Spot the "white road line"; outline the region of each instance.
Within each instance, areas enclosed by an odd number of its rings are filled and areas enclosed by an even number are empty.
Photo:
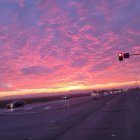
[[[42,109],[50,109],[52,107],[48,106],[46,107]]]
[[[27,110],[31,110],[32,108],[33,107],[29,107],[24,109],[26,111]]]

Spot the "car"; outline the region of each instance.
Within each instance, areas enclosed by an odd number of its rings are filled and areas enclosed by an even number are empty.
[[[101,94],[97,93],[93,93],[95,92],[91,93],[91,96],[93,100],[97,100],[101,98],[103,96]]]
[[[17,101],[14,101],[6,105],[7,108],[14,108],[21,107],[25,105],[25,101],[19,100],[15,100]]]
[[[104,92],[103,95],[103,97],[107,97],[111,94],[108,92]]]
[[[71,97],[67,96],[62,96],[61,99],[63,100],[67,100]]]

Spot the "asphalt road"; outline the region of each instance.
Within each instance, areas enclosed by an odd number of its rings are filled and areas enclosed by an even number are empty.
[[[125,93],[102,98],[102,99],[96,101],[91,99],[91,97],[83,97],[75,99],[71,99],[66,101],[57,101],[46,103],[34,104],[25,106],[25,107],[12,110],[2,109],[0,111],[0,140],[51,140],[110,140],[140,140],[140,93],[136,92],[130,93]]]

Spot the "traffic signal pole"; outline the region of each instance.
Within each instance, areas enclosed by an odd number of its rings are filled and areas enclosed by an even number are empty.
[[[119,61],[123,61],[123,59],[130,58],[130,56],[139,55],[140,55],[140,53],[135,54],[123,53],[118,53],[118,55]]]
[[[140,53],[136,54],[130,54],[130,56],[136,55],[140,55]]]
[[[130,58],[130,56],[138,55],[136,56],[140,55],[140,53],[133,54],[127,53],[118,53],[118,58],[120,62],[121,60],[121,62],[125,59]],[[138,89],[137,79],[133,82],[135,82],[135,89]]]

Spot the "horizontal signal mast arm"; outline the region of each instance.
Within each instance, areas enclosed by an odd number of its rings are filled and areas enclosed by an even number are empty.
[[[140,53],[136,54],[130,54],[130,56],[135,55],[140,55]]]

